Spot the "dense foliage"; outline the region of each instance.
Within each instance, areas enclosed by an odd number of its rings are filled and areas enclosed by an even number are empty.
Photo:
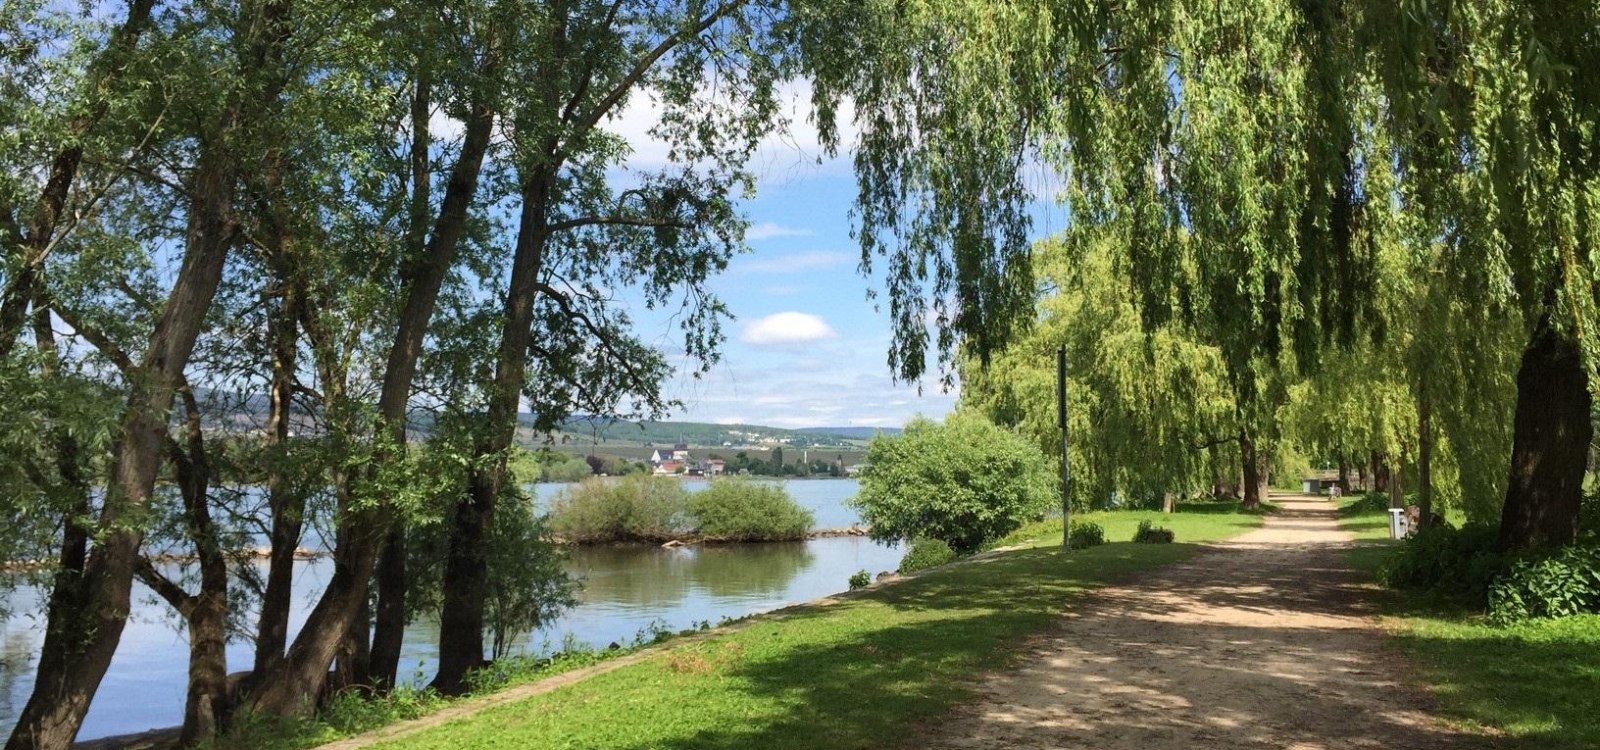
[[[1507,564],[1506,556],[1494,549],[1495,530],[1491,527],[1471,525],[1461,529],[1445,526],[1421,530],[1406,540],[1378,569],[1378,578],[1384,585],[1394,588],[1437,591],[1476,602],[1483,602],[1494,579],[1503,572]]]
[[[689,538],[729,542],[798,540],[806,538],[815,520],[811,512],[796,502],[782,486],[732,478],[713,481],[708,487],[690,494],[676,478],[632,475],[620,479],[592,478],[560,491],[550,505],[549,518],[550,529],[562,540],[573,543],[634,542],[659,542]]]
[[[850,501],[871,528],[872,538],[884,541],[926,538],[942,540],[960,554],[970,554],[1060,504],[1060,490],[1044,454],[1020,436],[998,427],[979,416],[957,412],[941,424],[924,419],[913,420],[899,437],[880,436],[871,443],[858,495]]]
[[[1516,561],[1491,584],[1488,595],[1488,609],[1491,621],[1502,625],[1535,618],[1553,618],[1600,613],[1600,548],[1592,546],[1568,546],[1554,553]]]

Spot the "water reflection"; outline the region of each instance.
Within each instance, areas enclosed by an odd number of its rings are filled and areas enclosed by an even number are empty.
[[[628,641],[652,627],[678,630],[814,599],[844,590],[850,575],[861,569],[874,573],[895,568],[901,550],[878,545],[860,537],[830,537],[804,542],[705,546],[671,550],[645,546],[573,548],[567,569],[585,582],[578,606],[515,643],[519,650],[536,652],[559,646],[568,637],[595,646]],[[136,609],[79,737],[84,740],[177,724],[181,719],[188,648],[182,631],[174,628],[169,610],[138,584],[133,592]],[[5,596],[13,614],[0,622],[0,731],[7,734],[29,693],[43,628],[27,614],[42,611],[37,588],[21,585]],[[854,481],[790,481],[790,492],[817,514],[819,527],[843,527],[857,521],[854,512],[842,503],[857,489]],[[437,657],[437,623],[421,619],[407,628],[400,675],[429,678]],[[324,558],[297,564],[291,630],[298,631],[331,572],[331,564]],[[247,669],[252,656],[250,643],[236,642],[227,647],[230,670]],[[554,487],[540,486],[539,495],[553,494]]]
[[[671,607],[681,603],[693,589],[701,589],[714,596],[743,598],[781,593],[800,572],[812,564],[814,557],[804,542],[707,546],[670,549],[651,547],[599,547],[574,549],[568,564],[569,571],[583,582],[582,601],[652,607]]]

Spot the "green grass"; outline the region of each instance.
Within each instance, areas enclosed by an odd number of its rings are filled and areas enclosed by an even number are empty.
[[[1175,514],[1166,514],[1156,510],[1120,511],[1097,511],[1074,513],[1071,520],[1098,523],[1103,527],[1107,542],[1122,542],[1131,541],[1141,521],[1148,520],[1156,525],[1174,528],[1177,542],[1204,542],[1222,540],[1259,527],[1262,523],[1263,513],[1242,513],[1237,502],[1182,502],[1177,504]],[[1061,539],[1061,519],[1055,518],[1028,524],[997,542],[995,546],[1025,546],[1042,547],[1059,546]]]
[[[1444,718],[1462,725],[1497,729],[1521,747],[1557,750],[1589,750],[1600,745],[1600,615],[1532,621],[1508,628],[1491,627],[1480,613],[1469,611],[1456,602],[1383,590],[1377,595],[1394,643],[1416,663],[1419,676],[1439,698]],[[1360,542],[1348,556],[1353,566],[1371,574],[1397,543],[1387,540],[1387,519],[1381,514],[1363,513],[1343,517],[1342,526],[1356,533]]]
[[[672,647],[660,655],[542,695],[491,709],[379,745],[384,748],[611,748],[615,749],[872,748],[894,743],[921,722],[938,716],[970,695],[972,680],[985,670],[1009,663],[1023,637],[1047,628],[1075,595],[1127,575],[1188,559],[1200,549],[1193,544],[1139,545],[1123,542],[1067,553],[1047,547],[1001,553],[993,557],[939,569],[895,585],[868,590],[837,604],[799,608],[777,616],[760,617],[733,632]],[[1256,526],[1258,518],[1199,512],[1174,514],[1163,519],[1186,541],[1221,538]],[[1102,519],[1129,536],[1143,514],[1113,513]]]

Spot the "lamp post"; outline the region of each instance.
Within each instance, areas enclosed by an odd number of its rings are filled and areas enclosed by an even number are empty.
[[[1068,455],[1068,445],[1066,387],[1066,354],[1064,345],[1057,350],[1057,412],[1058,424],[1061,434],[1060,476],[1061,480],[1063,526],[1062,545],[1064,550],[1070,550],[1070,473]]]

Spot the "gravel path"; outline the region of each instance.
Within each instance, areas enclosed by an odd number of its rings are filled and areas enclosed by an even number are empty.
[[[1429,718],[1430,697],[1413,686],[1378,628],[1342,552],[1352,539],[1338,528],[1335,509],[1328,502],[1300,496],[1278,498],[1283,512],[1267,517],[1262,528],[1213,547],[1191,561],[1140,578],[1136,583],[1098,590],[1076,603],[1058,630],[1033,643],[1023,667],[994,674],[981,686],[981,699],[928,730],[913,744],[925,748],[1093,748],[1097,750],[1188,750],[1192,748],[1287,748],[1298,750],[1357,748],[1493,748],[1492,739],[1452,730]]]

